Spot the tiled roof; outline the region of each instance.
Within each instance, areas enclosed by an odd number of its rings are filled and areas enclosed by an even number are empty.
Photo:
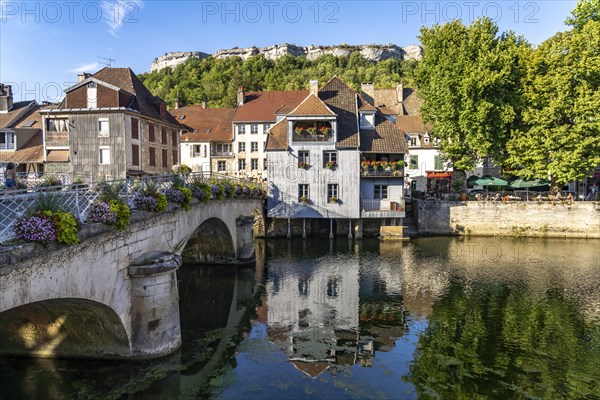
[[[380,106],[376,108],[383,114],[386,115],[391,115],[391,116],[400,114],[397,111],[390,108],[386,106]]]
[[[43,129],[43,124],[42,116],[40,111],[52,109],[56,107],[52,105],[48,106],[40,106],[38,105],[31,110],[35,110],[34,111],[23,116],[19,119],[18,123],[15,124],[15,128],[24,129]]]
[[[275,91],[251,92],[245,93],[245,99],[244,104],[238,107],[233,120],[235,122],[276,122],[275,112],[286,106],[295,107],[303,101],[310,92],[307,90],[287,90],[283,91]]]
[[[310,94],[307,98],[290,113],[287,115],[296,116],[335,116],[335,114],[328,108],[326,104],[313,94]]]
[[[374,112],[378,110],[373,106],[364,100],[361,100],[360,103],[362,104],[360,108],[359,107],[359,111],[370,111]]]
[[[380,112],[375,115],[375,129],[369,130],[361,129],[361,138],[360,151],[364,152],[387,153],[407,153],[408,151],[407,145],[404,133],[384,117]]]
[[[235,108],[204,108],[198,105],[192,105],[172,110],[171,113],[183,127],[189,131],[181,136],[181,142],[190,141],[232,141],[232,119],[236,110]]]
[[[357,93],[343,81],[337,77],[333,77],[323,88],[319,90],[319,97],[337,116],[337,147],[359,147],[357,113]]]
[[[396,120],[396,127],[405,133],[409,134],[412,133],[418,133],[431,132],[432,128],[430,124],[425,124],[419,115],[399,115]]]
[[[422,101],[418,96],[415,89],[409,88],[405,88],[403,92],[404,99],[403,103],[404,115],[413,116],[418,116]]]
[[[288,146],[287,139],[287,127],[288,125],[287,118],[284,118],[270,128],[269,134],[267,138],[267,143],[266,150],[287,150]]]
[[[22,114],[27,111],[29,115],[28,107],[32,107],[31,110],[35,110],[31,104],[36,102],[32,101],[23,101],[14,103],[12,109],[6,113],[0,113],[0,129],[7,128],[12,128],[15,123],[22,118]]]
[[[6,163],[11,162],[19,164],[32,163],[41,163],[44,161],[42,132],[40,129],[36,134],[19,149],[14,151],[0,151],[0,162]]]

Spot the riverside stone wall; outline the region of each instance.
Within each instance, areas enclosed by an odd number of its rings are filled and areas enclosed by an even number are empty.
[[[510,236],[565,237],[576,238],[600,238],[600,203],[594,202],[555,203],[547,202],[479,202],[475,201],[461,202],[454,202],[423,200],[415,200],[414,214],[419,234],[432,235]]]

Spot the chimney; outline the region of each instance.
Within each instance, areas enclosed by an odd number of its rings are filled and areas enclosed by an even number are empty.
[[[8,113],[12,109],[13,105],[13,98],[12,87],[9,85],[0,84],[0,113]]]
[[[318,80],[310,80],[309,83],[309,88],[310,94],[315,94],[313,95],[318,96],[319,85],[318,84]]]
[[[403,85],[402,80],[397,86],[396,90],[397,96],[397,103],[403,103],[404,98],[403,93]]]
[[[366,83],[361,83],[361,94],[363,97],[369,104],[374,105],[374,94],[375,92],[374,83],[370,82],[364,82]]]
[[[178,99],[175,100],[174,109],[179,109],[180,106],[179,101]]]
[[[84,80],[89,78],[93,75],[90,73],[81,73],[83,74],[78,74],[78,83],[84,81]]]
[[[206,109],[206,104],[207,106],[206,100],[203,100],[202,103],[202,108],[205,109]]]
[[[245,94],[242,86],[241,85],[237,93],[237,102],[238,106],[240,106],[244,104],[245,98]]]

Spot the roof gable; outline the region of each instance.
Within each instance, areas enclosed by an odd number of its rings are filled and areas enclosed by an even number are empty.
[[[188,132],[181,135],[181,142],[208,141],[232,141],[232,121],[236,108],[204,108],[198,105],[192,105],[173,110],[171,113]]]
[[[275,91],[249,92],[245,94],[245,99],[244,104],[239,106],[236,111],[234,118],[234,122],[272,122],[276,121],[275,113],[284,107],[295,107],[305,99],[309,93],[308,90],[287,90],[283,91]]]
[[[321,100],[315,95],[311,93],[307,98],[302,101],[292,112],[287,115],[291,116],[335,116],[335,113]]]
[[[357,111],[358,110],[357,101],[357,93],[349,86],[335,75],[318,93],[319,97],[337,116],[337,147],[359,147],[359,135]]]

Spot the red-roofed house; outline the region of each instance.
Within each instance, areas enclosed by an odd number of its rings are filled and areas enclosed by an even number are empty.
[[[266,91],[260,92],[245,92],[241,88],[238,93],[237,109],[233,118],[233,150],[236,175],[242,177],[265,178],[266,166],[266,153],[265,149],[268,131],[277,121],[282,111],[293,109],[309,95],[307,90]]]
[[[183,127],[183,132],[180,138],[181,144],[181,163],[190,166],[193,172],[215,172],[225,174],[232,174],[236,173],[232,149],[232,119],[235,113],[236,108],[208,108],[198,105],[193,105],[175,109],[171,113]]]
[[[144,173],[154,174],[171,172],[174,165],[179,163],[179,124],[167,111],[165,101],[151,94],[130,68],[104,68],[93,75],[87,74],[80,75],[78,83],[66,89],[66,97],[58,107],[43,111],[46,171],[50,172],[71,173],[77,176],[102,176],[118,179],[124,178],[128,175]]]

